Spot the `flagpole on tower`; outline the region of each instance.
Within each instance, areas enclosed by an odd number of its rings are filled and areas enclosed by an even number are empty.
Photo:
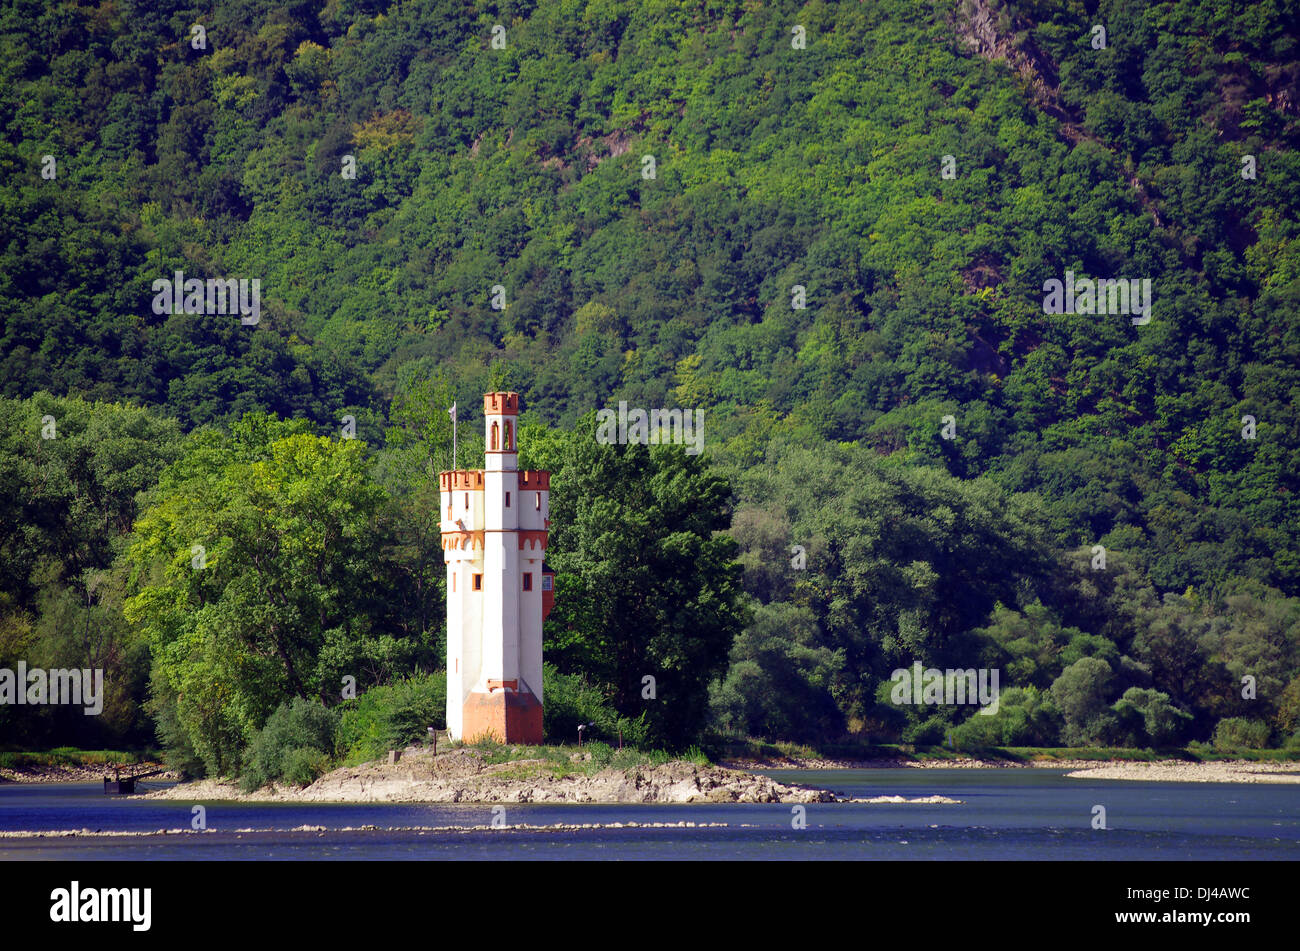
[[[455,401],[449,411],[453,426],[453,452],[452,469],[455,470],[457,466],[457,405]]]

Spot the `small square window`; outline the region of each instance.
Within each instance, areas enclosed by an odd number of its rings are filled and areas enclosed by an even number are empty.
[[[523,591],[532,591],[532,573],[523,573]]]
[[[476,573],[473,576],[473,591],[482,591],[482,574]]]

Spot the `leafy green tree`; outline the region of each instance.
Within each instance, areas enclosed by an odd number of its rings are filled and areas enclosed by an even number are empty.
[[[232,435],[200,434],[190,452],[166,473],[150,507],[139,520],[129,556],[138,590],[126,604],[126,617],[152,644],[157,695],[175,698],[177,720],[210,773],[236,770],[241,750],[279,704],[296,697],[330,703],[340,699],[343,675],[360,678],[371,666],[392,660],[404,647],[384,631],[384,493],[371,480],[362,442],[314,437],[270,418],[252,415],[233,428]]]
[[[756,607],[753,620],[737,638],[730,653],[730,664],[725,678],[712,689],[714,714],[723,729],[748,735],[805,742],[838,736],[844,731],[845,721],[832,692],[833,681],[842,674],[843,656],[825,646],[811,609],[780,602]]]
[[[1118,719],[1123,745],[1138,746],[1170,747],[1176,745],[1192,720],[1192,716],[1174,706],[1167,695],[1156,690],[1133,687],[1128,689],[1114,705],[1113,709]]]
[[[862,448],[831,445],[808,449],[777,445],[769,449],[769,467],[748,472],[740,481],[745,504],[736,516],[753,548],[746,556],[753,591],[778,595],[811,611],[819,632],[815,645],[840,654],[831,690],[846,720],[878,714],[874,686],[892,671],[921,659],[927,666],[967,666],[987,646],[974,633],[999,603],[1016,604],[1050,573],[1052,562],[1032,500],[1007,497],[990,481],[964,482],[934,468],[914,469],[878,458]],[[804,568],[793,567],[790,545],[803,547]],[[775,534],[788,525],[790,534],[778,545]]]
[[[1051,686],[1051,696],[1054,704],[1061,712],[1064,719],[1062,737],[1068,745],[1095,744],[1104,743],[1113,727],[1113,717],[1108,708],[1112,677],[1111,665],[1097,658],[1085,657],[1066,668]]]
[[[124,573],[115,566],[115,557],[138,512],[137,495],[152,487],[161,472],[180,452],[182,437],[175,421],[143,408],[40,393],[27,400],[0,400],[0,593],[0,661],[11,670],[20,659],[33,668],[78,668],[104,671],[103,712],[90,718],[74,707],[0,706],[0,731],[17,743],[34,747],[68,745],[98,748],[147,743],[151,731],[140,702],[148,681],[148,648],[142,639],[133,636],[122,616]]]
[[[561,671],[584,674],[609,691],[617,713],[632,720],[645,713],[651,742],[685,746],[707,725],[708,684],[724,670],[731,644],[746,619],[735,542],[722,533],[730,522],[730,486],[697,456],[687,455],[681,446],[601,445],[594,437],[594,420],[589,417],[565,442],[557,460],[552,461],[551,534],[547,563],[557,572],[555,609],[546,626],[546,653]]]

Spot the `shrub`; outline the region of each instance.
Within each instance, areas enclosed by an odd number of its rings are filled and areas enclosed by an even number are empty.
[[[1032,686],[1024,688],[1010,688],[1000,693],[997,713],[985,715],[977,712],[951,731],[954,748],[969,750],[993,747],[1051,746],[1059,742],[1061,715],[1052,703],[1050,693]]]
[[[952,725],[945,715],[937,713],[922,721],[909,724],[903,732],[903,738],[905,742],[921,746],[943,744]]]
[[[1221,719],[1215,729],[1212,742],[1216,749],[1225,750],[1245,748],[1256,749],[1265,748],[1268,744],[1271,731],[1264,721],[1235,717]]]
[[[286,752],[282,761],[282,777],[285,782],[302,787],[308,786],[328,769],[329,759],[322,751],[309,747],[297,747]]]
[[[635,719],[620,717],[602,691],[591,685],[580,675],[563,674],[551,665],[546,665],[544,671],[544,708],[543,712],[544,732],[549,741],[567,743],[576,741],[579,725],[592,724],[585,733],[587,737],[617,744],[621,727],[624,745],[642,747],[646,745],[649,731],[644,715]]]
[[[1112,708],[1119,722],[1119,730],[1115,742],[1127,746],[1151,745],[1157,747],[1167,747],[1175,745],[1181,737],[1185,728],[1193,719],[1192,715],[1176,708],[1167,694],[1153,689],[1133,687],[1128,689]]]
[[[586,750],[590,756],[593,764],[599,769],[604,769],[611,765],[615,752],[614,748],[603,742],[597,741],[585,745]]]
[[[297,698],[290,703],[283,704],[272,714],[246,751],[241,781],[245,791],[251,791],[272,782],[286,778],[286,767],[291,764],[289,753],[295,753],[292,762],[299,776],[303,775],[305,751],[316,751],[322,764],[327,763],[333,752],[339,721],[338,714],[313,701]]]
[[[684,753],[682,758],[701,767],[710,765],[710,760],[706,753],[698,746],[693,745]]]
[[[441,672],[407,677],[393,684],[371,688],[344,705],[339,729],[338,746],[346,762],[355,763],[381,758],[387,750],[404,748],[426,739],[429,726],[444,730],[446,723],[446,674]]]

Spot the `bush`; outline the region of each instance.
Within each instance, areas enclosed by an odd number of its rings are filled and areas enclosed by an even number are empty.
[[[446,676],[443,672],[407,677],[393,684],[372,688],[344,706],[339,729],[338,745],[346,763],[357,763],[381,758],[389,749],[401,749],[427,739],[427,728],[446,729]]]
[[[329,765],[329,758],[320,750],[308,747],[297,747],[287,752],[282,759],[282,779],[288,783],[302,787],[308,786],[327,770]]]
[[[1119,745],[1136,747],[1150,745],[1158,748],[1176,745],[1193,716],[1175,707],[1168,695],[1153,689],[1133,687],[1128,689],[1112,708],[1119,722],[1119,729],[1114,741]]]
[[[163,761],[167,768],[179,772],[184,779],[219,774],[218,764],[214,760],[205,761],[197,752],[188,732],[180,718],[174,691],[161,678],[155,678],[152,685],[152,694],[146,705],[147,711],[153,716],[157,737],[163,749]]]
[[[307,763],[320,763],[322,771],[333,753],[339,722],[338,714],[313,701],[297,698],[290,703],[280,705],[246,750],[241,782],[245,791],[252,791],[269,783],[288,778],[285,770],[292,764],[298,777],[304,776]],[[309,751],[318,754],[318,758],[308,758]]]
[[[724,677],[710,684],[710,702],[715,723],[727,733],[809,742],[844,733],[845,719],[828,687],[845,660],[842,655],[822,645],[824,638],[811,608],[780,602],[758,605],[750,625],[738,635],[730,653],[731,663]]]
[[[1052,704],[1049,692],[1031,686],[1024,688],[1010,688],[1000,693],[997,713],[986,715],[977,712],[952,730],[954,748],[969,750],[993,747],[1051,746],[1059,742],[1061,715]]]
[[[943,714],[936,713],[923,721],[910,723],[904,730],[903,737],[905,742],[920,746],[944,744],[953,725]]]
[[[587,737],[617,744],[621,727],[624,746],[644,747],[648,740],[649,730],[644,715],[635,719],[620,717],[600,690],[592,686],[580,675],[563,674],[549,664],[544,667],[544,704],[543,717],[544,733],[549,741],[555,743],[576,742],[579,724],[593,724],[583,733]]]
[[[710,757],[697,745],[692,745],[682,756],[683,759],[702,767],[711,765]]]
[[[1212,741],[1214,748],[1221,750],[1226,750],[1246,748],[1259,749],[1267,747],[1271,732],[1265,721],[1234,717],[1221,719],[1215,729]]]
[[[593,764],[600,769],[608,768],[612,762],[616,751],[606,743],[596,741],[585,745],[585,749],[590,756]]]

